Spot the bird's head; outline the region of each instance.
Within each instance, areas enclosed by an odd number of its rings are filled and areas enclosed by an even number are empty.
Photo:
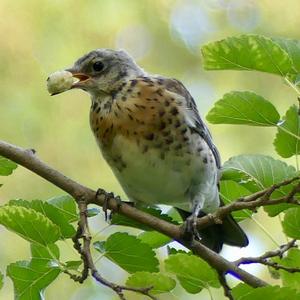
[[[64,70],[71,73],[74,80],[74,82],[65,88],[52,94],[56,94],[69,89],[78,88],[83,90],[89,93],[93,96],[100,96],[104,94],[109,94],[123,81],[127,79],[139,76],[144,74],[144,72],[125,51],[121,50],[101,49],[96,49],[78,59],[72,67]]]

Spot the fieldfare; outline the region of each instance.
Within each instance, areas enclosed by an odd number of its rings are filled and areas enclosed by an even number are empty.
[[[187,231],[195,232],[196,220],[198,216],[214,212],[222,203],[219,196],[219,182],[221,163],[218,151],[212,141],[211,134],[199,115],[195,102],[190,94],[183,84],[177,80],[149,74],[139,67],[125,51],[118,51],[107,49],[97,49],[78,59],[72,67],[61,72],[57,72],[50,76],[48,80],[49,91],[54,94],[73,88],[79,88],[89,93],[92,101],[90,112],[90,124],[103,156],[110,166],[125,192],[131,201],[146,205],[154,205],[161,204],[173,206],[178,210],[183,219],[187,219]],[[245,247],[248,243],[247,237],[243,231],[229,214],[221,224],[215,224],[197,232],[196,237],[200,236],[201,242],[218,253],[222,248],[223,243],[234,246]]]

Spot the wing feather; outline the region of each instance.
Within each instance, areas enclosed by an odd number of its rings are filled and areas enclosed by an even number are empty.
[[[193,131],[198,133],[206,142],[211,150],[215,158],[216,164],[219,169],[221,168],[221,160],[219,152],[213,142],[211,134],[209,130],[203,121],[200,116],[195,102],[193,98],[189,92],[181,82],[175,79],[160,78],[164,84],[166,89],[181,96],[185,98],[186,102],[187,116],[187,121],[190,127]]]

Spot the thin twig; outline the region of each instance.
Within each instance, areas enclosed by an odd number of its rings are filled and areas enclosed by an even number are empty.
[[[227,215],[234,211],[246,209],[250,209],[254,210],[262,206],[274,205],[284,203],[288,203],[292,204],[299,205],[298,200],[293,197],[300,192],[300,183],[294,186],[290,193],[287,196],[276,199],[271,199],[273,192],[296,181],[300,181],[300,177],[298,176],[273,185],[263,190],[248,196],[242,197],[234,201],[227,205],[221,207],[212,214],[203,217],[198,219],[197,224],[197,228],[202,229],[206,227],[215,223],[222,223],[222,219]]]
[[[277,257],[282,258],[285,253],[292,248],[293,248],[297,247],[296,242],[296,240],[292,240],[287,243],[281,246],[280,247],[279,249],[271,251],[266,252],[260,256],[256,257],[243,257],[239,259],[234,262],[238,267],[242,264],[248,264],[257,263],[265,265],[273,268],[277,270],[281,269],[291,273],[300,272],[300,268],[296,268],[288,267],[281,265],[276,262],[269,260],[272,258]]]
[[[73,239],[75,249],[79,252],[84,263],[84,267],[82,273],[81,279],[85,280],[87,278],[89,269],[91,271],[91,275],[95,278],[95,280],[111,289],[116,292],[120,299],[126,300],[123,291],[131,291],[142,294],[147,296],[151,299],[156,300],[154,296],[150,294],[152,287],[142,288],[135,288],[119,285],[109,281],[102,277],[98,271],[94,263],[91,252],[91,236],[89,231],[87,213],[87,205],[83,198],[77,201],[79,209],[80,217],[78,224],[77,234]],[[80,245],[79,239],[83,239],[83,246]]]
[[[222,272],[218,272],[219,280],[219,281],[221,284],[223,288],[225,297],[226,297],[230,300],[234,300],[233,295],[232,297],[231,289],[228,284],[226,280],[225,274]]]

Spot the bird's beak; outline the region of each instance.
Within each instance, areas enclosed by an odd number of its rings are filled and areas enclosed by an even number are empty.
[[[75,79],[78,79],[73,83],[71,88],[81,88],[91,77],[83,73],[80,73],[75,70],[71,69],[72,68],[64,70],[70,72]]]
[[[81,73],[70,68],[63,71],[58,71],[53,73],[48,77],[47,82],[47,86],[48,92],[52,95],[56,95],[74,88],[79,88],[85,90],[87,90],[87,84],[91,79],[91,77],[83,73]]]

